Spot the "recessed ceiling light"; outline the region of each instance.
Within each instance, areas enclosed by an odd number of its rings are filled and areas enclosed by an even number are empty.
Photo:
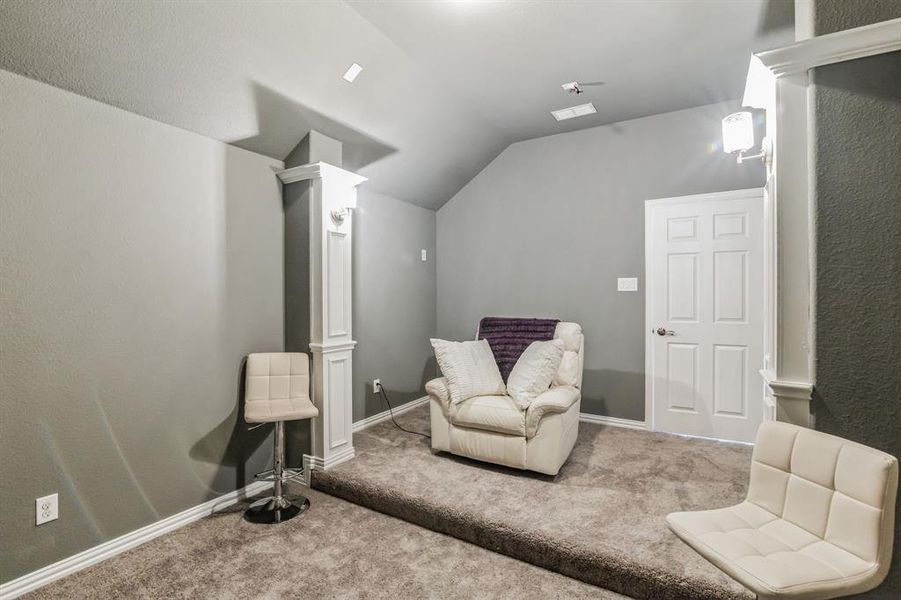
[[[352,83],[359,74],[364,68],[358,64],[354,62],[347,70],[343,76],[345,80]]]
[[[596,109],[592,103],[588,103],[567,108],[551,111],[552,116],[558,121],[560,121],[596,113]]]

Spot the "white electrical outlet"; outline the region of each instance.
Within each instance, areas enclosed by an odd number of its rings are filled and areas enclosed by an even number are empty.
[[[58,519],[58,493],[53,494],[36,499],[36,519],[35,524],[40,525]]]
[[[380,379],[374,379],[372,385],[374,394],[378,394],[379,393],[381,388]]]
[[[427,260],[427,249],[421,249],[421,261],[426,262]]]
[[[634,278],[617,278],[617,291],[638,291],[638,279],[633,277]]]

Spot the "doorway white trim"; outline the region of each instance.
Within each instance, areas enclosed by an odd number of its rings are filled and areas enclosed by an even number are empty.
[[[648,431],[657,431],[654,415],[652,364],[653,357],[651,344],[647,342],[647,334],[653,326],[651,303],[653,289],[651,276],[653,253],[653,239],[650,212],[652,208],[663,205],[674,205],[707,201],[722,201],[753,197],[760,198],[763,194],[763,188],[748,188],[744,189],[646,200],[644,210],[645,232],[645,266],[644,275],[645,297],[645,326],[643,334],[645,341],[645,421]]]

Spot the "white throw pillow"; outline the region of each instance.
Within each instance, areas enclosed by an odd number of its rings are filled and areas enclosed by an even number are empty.
[[[564,352],[564,344],[562,340],[555,339],[548,341],[540,341],[532,342],[522,354],[514,366],[507,381],[507,392],[522,410],[526,410],[534,399],[549,388],[560,365]]]
[[[455,404],[476,396],[497,395],[504,395],[506,391],[499,369],[487,340],[459,342],[431,339],[437,361],[443,375],[446,379],[451,403]]]

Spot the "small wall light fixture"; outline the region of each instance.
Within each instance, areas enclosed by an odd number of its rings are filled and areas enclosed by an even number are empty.
[[[723,151],[730,154],[737,154],[737,163],[752,159],[763,159],[765,163],[768,158],[768,140],[764,138],[761,144],[761,153],[749,156],[743,154],[755,146],[753,114],[747,111],[732,113],[723,119],[722,124]]]

